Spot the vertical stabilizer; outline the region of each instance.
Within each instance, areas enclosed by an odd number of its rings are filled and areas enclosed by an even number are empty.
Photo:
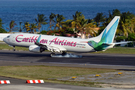
[[[113,42],[115,35],[118,25],[120,18],[120,16],[115,16],[113,19],[103,31],[100,35],[101,37],[101,42],[109,44],[113,43]]]
[[[104,50],[108,48],[112,43],[113,45],[113,42],[115,35],[118,25],[120,18],[120,16],[115,16],[113,19],[107,26],[103,31],[96,39],[97,40],[98,38],[98,42],[97,42],[94,40],[92,40],[88,41],[88,44],[93,47],[96,51]]]

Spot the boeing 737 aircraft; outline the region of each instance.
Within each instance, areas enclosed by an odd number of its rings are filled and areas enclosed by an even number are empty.
[[[111,48],[116,44],[113,42],[117,28],[120,18],[119,16],[115,16],[113,19],[103,31],[99,36],[88,39],[71,38],[67,37],[57,36],[44,35],[34,34],[18,33],[12,34],[4,38],[4,43],[5,42],[10,45],[14,47],[16,46],[29,47],[29,51],[34,52],[42,52],[46,50],[48,50],[52,52],[53,54],[57,52],[62,53],[62,55],[65,55],[67,51],[74,52],[83,52],[100,51],[105,50]]]

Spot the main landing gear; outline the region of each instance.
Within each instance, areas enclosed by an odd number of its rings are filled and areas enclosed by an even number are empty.
[[[62,54],[56,54],[53,52],[51,53],[51,57],[62,58],[81,58],[82,56],[81,55],[77,55],[69,53],[67,53],[64,51],[63,50]]]

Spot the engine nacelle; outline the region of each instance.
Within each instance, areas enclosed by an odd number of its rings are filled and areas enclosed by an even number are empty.
[[[30,45],[29,47],[29,51],[32,52],[41,52],[41,47],[36,45]]]

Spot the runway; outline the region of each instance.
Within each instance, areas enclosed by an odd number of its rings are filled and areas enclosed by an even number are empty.
[[[117,69],[126,70],[135,71],[135,55],[129,55],[111,54],[100,54],[82,53],[80,55],[84,56],[81,58],[51,58],[50,56],[50,52],[39,53],[35,53],[27,51],[14,51],[16,52],[4,50],[0,50],[0,66],[17,65],[42,65],[55,66],[59,66],[76,67],[93,68],[104,68]],[[25,90],[23,89],[30,90],[83,90],[81,89],[88,90],[120,90],[122,89],[106,88],[99,88],[85,87],[79,86],[65,85],[48,83],[42,84],[26,84],[24,80],[17,79],[4,77],[0,77],[0,80],[5,80],[10,79],[11,81],[11,85],[6,85],[8,86],[2,85],[1,84],[0,90],[21,90]],[[79,53],[77,53],[75,54],[79,54]],[[122,90],[124,90],[123,88]],[[128,90],[127,88],[126,90]],[[130,88],[129,90],[131,90]]]
[[[12,51],[0,50],[0,66],[11,65],[45,65],[58,66],[62,66],[79,67],[85,67],[98,68],[102,68],[119,69],[135,69],[135,55],[131,55],[115,54],[98,54],[86,53],[82,53],[80,54],[84,57],[80,58],[54,58],[50,57],[50,52],[39,53],[35,53],[27,51]],[[77,54],[79,54],[78,52]]]

